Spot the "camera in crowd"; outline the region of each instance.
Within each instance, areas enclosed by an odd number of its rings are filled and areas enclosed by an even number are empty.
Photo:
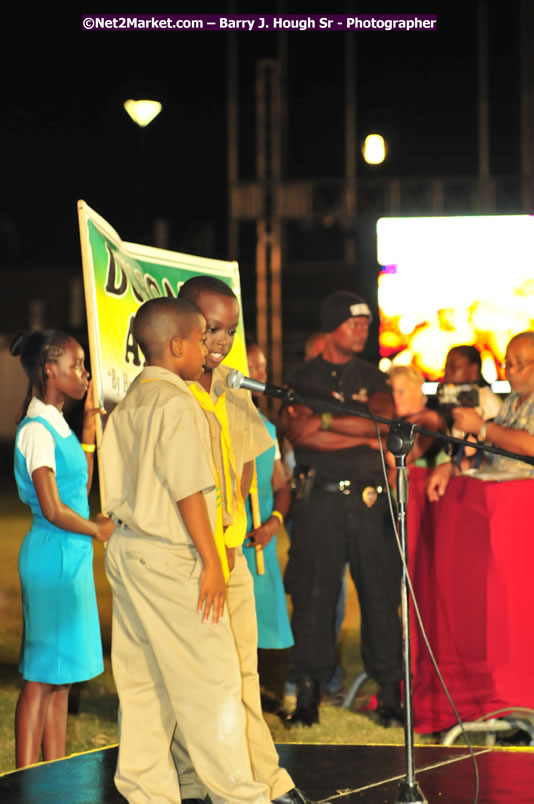
[[[437,388],[436,394],[438,410],[446,420],[450,426],[452,423],[452,417],[451,412],[453,408],[460,407],[469,407],[473,408],[479,406],[479,385],[472,383],[459,384],[447,383],[440,383]]]

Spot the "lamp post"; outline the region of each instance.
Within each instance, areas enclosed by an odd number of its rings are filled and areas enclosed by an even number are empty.
[[[123,105],[125,110],[138,127],[137,199],[136,210],[137,224],[139,231],[138,239],[143,238],[144,226],[144,156],[145,136],[143,131],[162,110],[162,105],[159,101],[149,100],[141,100],[127,99]]]

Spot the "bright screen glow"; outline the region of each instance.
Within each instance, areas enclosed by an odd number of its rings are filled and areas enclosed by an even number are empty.
[[[507,343],[513,335],[525,330],[534,330],[534,217],[527,215],[512,216],[429,217],[419,218],[382,218],[377,223],[377,254],[381,269],[378,286],[381,368],[385,369],[392,364],[412,364],[420,368],[429,380],[439,380],[442,376],[447,352],[451,347],[462,344],[474,344],[481,351],[484,376],[489,383],[505,377],[501,365],[504,361]]]

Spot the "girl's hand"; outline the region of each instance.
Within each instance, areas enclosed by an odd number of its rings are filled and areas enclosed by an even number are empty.
[[[96,416],[107,413],[105,409],[95,405],[92,380],[90,379],[84,405],[84,413],[82,435],[82,443],[92,444],[95,442],[96,432]]]
[[[263,548],[270,542],[276,533],[280,525],[280,522],[277,517],[272,516],[259,527],[250,531],[247,535],[245,546],[254,546],[259,545]]]
[[[116,526],[111,518],[101,513],[98,513],[95,518],[95,522],[97,526],[97,532],[95,536],[96,540],[102,542],[108,541]]]

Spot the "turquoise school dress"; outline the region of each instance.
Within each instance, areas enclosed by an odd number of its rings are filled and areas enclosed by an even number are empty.
[[[265,570],[264,575],[257,575],[256,564],[255,547],[242,547],[251,573],[253,577],[258,627],[258,647],[264,649],[281,649],[291,647],[294,643],[288,615],[285,593],[278,560],[275,536],[263,550]],[[256,458],[259,504],[261,521],[265,522],[271,514],[273,507],[272,475],[275,457],[275,448],[274,446]],[[247,533],[253,528],[250,502],[248,498],[246,502],[247,518]],[[261,414],[271,438],[276,439],[276,430],[273,424]]]
[[[19,571],[21,583],[24,625],[19,670],[25,680],[53,684],[68,684],[87,680],[103,672],[102,646],[93,574],[93,544],[89,536],[63,530],[48,522],[42,514],[37,496],[22,453],[16,445],[15,452],[15,475],[20,499],[31,508],[33,516],[32,527],[23,540],[19,555]],[[39,422],[51,433],[55,441],[56,480],[61,500],[80,515],[89,519],[89,507],[87,497],[87,461],[74,432],[64,439],[44,417],[26,417],[20,424],[17,432],[17,446],[19,432],[31,422]]]

